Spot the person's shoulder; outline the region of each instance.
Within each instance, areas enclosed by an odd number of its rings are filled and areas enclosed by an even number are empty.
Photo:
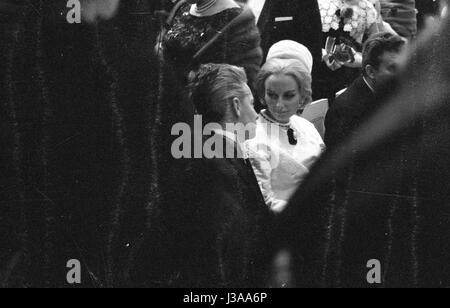
[[[291,117],[290,122],[291,120],[291,125],[298,131],[311,131],[316,130],[315,126],[309,121],[308,120],[296,115],[295,115]]]
[[[262,159],[267,159],[270,157],[270,153],[273,146],[272,142],[269,137],[266,128],[262,127],[257,127],[255,137],[251,139],[246,141],[244,145],[245,147],[245,152],[247,153],[247,157],[257,159],[255,158]]]
[[[314,9],[319,7],[321,1],[324,1],[322,0],[305,0],[301,1],[295,0],[288,0],[287,2],[289,5],[290,1],[292,3],[297,3],[297,2],[305,7]],[[327,0],[325,1],[329,2],[329,0]],[[286,0],[282,0],[284,1]]]
[[[333,8],[334,8],[338,9],[341,5],[343,3],[339,0],[313,0],[309,2],[313,2],[317,3],[320,9],[329,10]],[[305,1],[308,2],[310,1]]]
[[[169,10],[169,11],[175,7],[177,5],[184,5],[189,4],[185,1],[187,0],[163,0],[158,2],[156,1],[149,4],[151,8],[156,8]]]
[[[234,21],[234,28],[242,29],[244,31],[248,31],[249,28],[256,27],[256,18],[252,10],[246,5],[242,3],[238,3],[238,6],[227,9],[223,12],[230,22]]]
[[[336,107],[338,108],[347,106],[349,107],[353,105],[358,103],[360,99],[364,94],[364,87],[366,87],[363,77],[359,77],[340,95],[336,99],[334,103],[331,108]]]
[[[327,113],[325,121],[325,125],[327,126],[327,129],[329,129],[329,124],[339,119],[339,120],[346,119],[350,118],[350,116],[354,111],[354,107],[356,98],[355,93],[351,86],[347,90],[338,97],[331,105]]]
[[[355,96],[353,91],[349,88],[343,94],[339,96],[331,106],[327,114],[327,119],[331,118],[331,117],[343,114],[347,115],[351,113],[352,111],[353,106],[355,103]]]
[[[256,18],[252,10],[247,7],[243,7],[238,9],[233,9],[229,16],[228,35],[228,39],[231,43],[230,48],[241,48],[245,46],[249,46],[253,50],[255,45],[259,46],[260,36],[257,26],[256,22]],[[246,57],[245,48],[240,50]],[[245,42],[245,44],[238,44],[238,42]]]
[[[240,4],[236,4],[238,5],[227,8],[220,12],[216,15],[216,18],[221,16],[225,16],[227,19],[231,20],[241,15],[245,10],[245,6]]]
[[[191,16],[188,14],[191,8],[191,5],[184,0],[180,0],[178,1],[172,2],[170,7],[168,10],[169,13],[175,13],[174,16],[177,19],[181,17]]]
[[[344,92],[337,97],[335,101],[330,108],[330,109],[337,106],[342,106],[351,102],[351,97],[354,96],[355,92],[356,92],[355,85],[353,84],[351,84]]]
[[[190,180],[199,184],[205,183],[209,185],[217,181],[223,181],[229,178],[234,178],[237,174],[237,170],[231,159],[223,158],[204,158],[189,159],[186,164],[186,168],[184,170],[185,176],[187,176]]]

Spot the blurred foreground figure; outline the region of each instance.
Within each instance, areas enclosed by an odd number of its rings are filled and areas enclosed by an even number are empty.
[[[253,95],[246,84],[247,78],[242,68],[224,64],[207,64],[200,66],[199,71],[190,76],[190,94],[198,112],[203,118],[206,132],[208,126],[211,131],[202,136],[193,136],[203,147],[203,154],[195,159],[188,154],[183,158],[179,169],[173,176],[180,178],[176,186],[171,187],[172,202],[165,202],[161,209],[161,224],[165,228],[163,248],[160,261],[162,274],[159,278],[153,271],[155,247],[151,245],[152,239],[150,235],[137,256],[136,268],[130,273],[138,286],[187,287],[261,287],[265,285],[267,277],[268,248],[274,244],[269,240],[267,231],[271,229],[269,225],[272,218],[263,198],[249,160],[245,158],[245,149],[243,142],[254,134],[257,115],[253,107]]]
[[[415,37],[417,33],[417,19],[416,2],[419,8],[423,6],[423,5],[428,6],[437,1],[431,0],[380,0],[381,6],[381,12],[384,20],[389,23],[396,32],[403,37],[410,39]]]
[[[85,20],[89,22],[94,22],[99,19],[108,19],[112,17],[116,14],[120,1],[121,0],[82,0],[82,13]]]
[[[404,71],[385,93],[385,102],[375,116],[362,126],[359,132],[335,151],[328,153],[312,172],[310,177],[298,191],[285,212],[280,239],[284,239],[293,256],[296,286],[317,287],[450,287],[450,162],[450,91],[447,86],[450,82],[450,59],[441,51],[450,49],[450,38],[446,33],[450,25],[448,16],[435,31],[419,41],[418,46],[413,52]],[[333,175],[344,169],[348,170],[348,184],[345,191],[338,191],[333,184]],[[370,260],[380,261],[379,273],[368,266]]]
[[[146,3],[142,1],[122,1],[121,5],[93,15],[101,17],[93,23],[69,24],[64,13],[68,11],[65,1],[8,1],[17,4],[14,10],[2,11],[8,17],[0,29],[0,262],[0,287],[58,287],[71,286],[66,279],[68,261],[75,258],[81,262],[81,287],[123,286],[122,274],[133,261],[133,252],[139,245],[139,235],[153,231],[159,189],[156,171],[159,130],[154,126],[159,116],[156,105],[159,72],[151,56],[154,44],[152,14],[133,14],[140,11],[146,12]]]

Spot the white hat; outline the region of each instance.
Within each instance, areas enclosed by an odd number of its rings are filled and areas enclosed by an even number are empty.
[[[313,58],[311,53],[308,48],[301,44],[297,42],[290,40],[284,40],[274,44],[270,49],[266,61],[276,58],[277,59],[291,59],[300,61],[304,66],[306,70],[310,73],[312,73],[313,63]]]

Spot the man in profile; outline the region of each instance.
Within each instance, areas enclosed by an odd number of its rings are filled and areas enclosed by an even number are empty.
[[[203,122],[211,127],[214,122],[213,137],[205,137],[204,142],[212,138],[217,141],[211,151],[216,151],[215,155],[206,155],[201,159],[190,159],[185,161],[185,170],[178,175],[182,178],[178,189],[180,204],[175,204],[166,212],[167,224],[172,226],[170,242],[176,246],[174,250],[175,272],[179,274],[175,285],[193,287],[252,287],[263,286],[265,282],[265,260],[267,253],[265,246],[267,242],[265,230],[270,216],[269,211],[265,204],[256,179],[249,161],[245,159],[241,144],[244,140],[236,137],[246,135],[236,130],[251,126],[255,123],[257,115],[253,107],[253,96],[246,83],[247,79],[244,70],[231,65],[217,64],[208,64],[202,66],[191,80],[191,97],[197,109],[197,113],[203,117]],[[217,146],[220,139],[224,146]],[[230,152],[235,154],[230,158]]]
[[[381,33],[373,36],[365,43],[363,53],[363,71],[361,76],[341,95],[335,101],[328,113],[325,121],[326,129],[325,142],[329,148],[339,144],[360,126],[364,121],[378,106],[375,100],[375,95],[377,88],[388,80],[397,73],[402,58],[401,56],[405,46],[405,41],[401,37],[388,33]]]

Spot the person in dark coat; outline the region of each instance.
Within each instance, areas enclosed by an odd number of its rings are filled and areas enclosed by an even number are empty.
[[[57,10],[67,13],[66,1],[9,1],[1,0],[0,13],[9,17],[0,21],[0,204],[0,287],[110,287],[125,286],[120,273],[135,261],[127,254],[138,245],[134,240],[140,233],[150,233],[156,239],[152,229],[158,220],[155,208],[159,207],[155,165],[159,131],[155,128],[158,117],[157,108],[158,71],[156,61],[151,55],[153,48],[151,15],[131,13],[147,10],[143,1],[125,1],[114,11],[101,12],[102,19],[93,25],[84,21],[79,25],[67,24],[66,15]],[[67,261],[77,259],[81,264],[81,285],[70,285],[66,279]]]
[[[449,84],[450,60],[440,51],[450,49],[450,37],[446,34],[450,21],[448,17],[425,37],[421,38],[417,48],[413,50],[404,70],[389,83],[390,87],[378,92],[385,103],[380,108],[351,138],[334,151],[328,153],[312,172],[311,176],[299,190],[286,210],[281,234],[295,258],[295,274],[298,286],[343,287],[450,287],[450,202],[449,195],[450,167],[448,161],[450,145],[450,130],[449,89],[443,85]],[[344,168],[350,168],[349,183],[340,201],[335,198],[335,189],[328,195],[324,186],[333,186],[333,175]],[[355,159],[361,162],[356,169],[354,163]],[[379,266],[374,267],[374,260]]]
[[[175,257],[179,262],[179,286],[186,287],[265,287],[268,279],[269,251],[270,243],[268,235],[270,214],[266,206],[251,166],[250,162],[243,159],[214,159],[194,160],[184,171],[185,186],[182,206],[171,209],[173,216],[177,215],[176,225],[173,229],[173,236],[172,241],[179,244]],[[238,145],[227,137],[223,137],[223,149],[231,149],[235,152],[239,152]],[[225,151],[220,153],[219,157],[226,157]]]
[[[325,123],[326,129],[325,142],[329,148],[344,141],[344,139],[350,136],[378,106],[375,100],[375,92],[378,85],[383,83],[388,78],[397,72],[401,58],[403,48],[405,44],[404,40],[400,37],[389,33],[381,33],[373,36],[365,43],[363,54],[363,63],[364,69],[362,74],[343,94],[339,96],[331,107],[327,114]]]
[[[253,98],[243,69],[223,64],[207,64],[201,66],[198,72],[191,75],[190,90],[192,100],[205,127],[215,125],[208,133],[197,135],[192,138],[194,145],[199,141],[203,149],[201,155],[184,151],[190,146],[174,142],[171,155],[182,158],[178,172],[176,184],[171,190],[172,201],[167,203],[161,208],[160,223],[164,231],[165,251],[161,255],[164,273],[158,279],[150,274],[147,268],[153,266],[149,263],[139,262],[131,274],[144,286],[154,285],[156,280],[160,281],[160,286],[179,287],[263,287],[267,281],[267,265],[270,243],[267,232],[270,228],[271,214],[266,206],[250,163],[245,157],[245,151],[242,144],[246,138],[243,130],[238,128],[234,130],[235,125],[249,125],[248,136],[254,135],[254,125],[257,115],[253,108]],[[139,260],[151,260],[147,256],[152,254],[152,246],[144,245],[139,254]],[[180,135],[181,140],[191,141],[191,136]]]
[[[261,46],[265,56],[273,44],[283,40],[292,40],[304,45],[310,50],[313,55],[314,59],[321,60],[321,55],[322,43],[321,38],[322,26],[317,1],[288,1],[266,0],[263,7],[257,22],[262,38]]]
[[[240,3],[229,0],[207,1],[204,7],[198,6],[201,1],[188,1],[180,0],[181,4],[168,31],[162,40],[162,53],[164,57],[164,61],[179,73],[182,82],[186,82],[189,72],[196,69],[199,65],[209,63],[225,63],[239,66],[245,68],[251,86],[262,62],[262,54],[260,46],[260,36],[255,23],[255,18],[251,11]]]

